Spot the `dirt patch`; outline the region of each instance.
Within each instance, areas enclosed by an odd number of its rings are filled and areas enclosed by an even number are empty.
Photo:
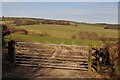
[[[19,66],[15,68],[12,72],[4,74],[3,77],[4,78],[98,78],[102,77],[98,74],[94,72],[85,71],[77,70],[70,70],[60,69],[46,68],[32,67],[19,67]]]

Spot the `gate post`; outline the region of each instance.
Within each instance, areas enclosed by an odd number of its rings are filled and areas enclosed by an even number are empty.
[[[15,44],[15,41],[12,40],[8,42],[8,58],[9,62],[13,64],[14,66],[15,64],[15,46],[14,48]]]
[[[91,60],[92,54],[91,49],[91,45],[89,45],[89,55],[88,60],[89,58],[88,62],[89,60],[88,65],[88,71],[91,71],[92,61]]]

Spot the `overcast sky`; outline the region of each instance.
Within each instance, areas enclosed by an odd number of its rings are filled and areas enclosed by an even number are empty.
[[[24,17],[34,17],[41,18],[58,19],[63,19],[77,21],[81,22],[98,23],[118,23],[118,3],[116,2],[3,2],[2,5],[2,15],[5,16],[9,16],[13,17],[11,16]],[[9,0],[5,0],[3,1],[7,1]]]

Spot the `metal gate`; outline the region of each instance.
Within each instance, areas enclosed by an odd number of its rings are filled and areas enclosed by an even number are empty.
[[[34,43],[18,42],[17,42],[15,46],[15,61],[16,65],[22,66],[39,67],[55,68],[64,69],[82,70],[88,70],[88,66],[89,58],[88,59],[89,53],[89,46],[78,46],[68,45],[52,44],[48,44]]]

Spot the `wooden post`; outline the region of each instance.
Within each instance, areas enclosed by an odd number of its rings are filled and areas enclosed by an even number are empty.
[[[15,46],[15,41],[12,40],[8,42],[8,60],[10,63],[15,64],[15,51],[14,44]]]
[[[100,69],[100,64],[98,59],[97,61],[97,67],[96,65],[97,69],[96,67],[98,73]],[[100,54],[100,50],[99,53],[97,54],[97,57],[101,58],[100,57],[98,54],[99,54]]]
[[[88,67],[88,71],[91,71],[92,61],[91,60],[92,54],[91,49],[91,45],[89,45],[89,60],[88,64],[89,62]]]
[[[118,43],[118,62],[117,62],[118,63],[118,67],[120,68],[120,38],[119,38],[119,43]],[[119,28],[119,32],[120,32],[120,28]],[[119,26],[120,27],[120,26]],[[120,36],[119,37],[120,37]]]
[[[97,69],[96,67],[98,73],[99,71],[99,62],[97,60],[97,67],[96,65]]]

